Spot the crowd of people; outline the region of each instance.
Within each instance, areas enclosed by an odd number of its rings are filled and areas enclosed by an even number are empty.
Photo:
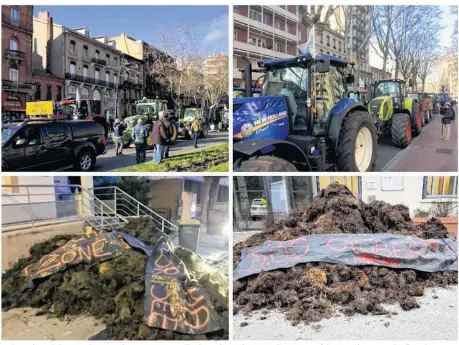
[[[166,119],[164,111],[159,111],[158,115],[158,119],[154,124],[150,134],[141,117],[137,120],[137,124],[132,128],[131,137],[136,149],[136,162],[137,164],[145,162],[146,158],[147,141],[150,136],[153,146],[153,151],[152,158],[154,162],[159,164],[163,158],[169,158],[169,148],[173,134],[172,132],[172,128],[168,120]],[[123,155],[123,134],[127,127],[123,120],[117,119],[116,120],[113,127],[114,138],[117,156]],[[200,124],[197,119],[191,124],[193,143],[195,148],[197,148],[198,140],[200,129]]]

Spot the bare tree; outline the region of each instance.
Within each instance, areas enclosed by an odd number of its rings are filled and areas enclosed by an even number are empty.
[[[180,113],[182,106],[182,97],[185,92],[190,92],[187,86],[187,82],[194,73],[198,70],[202,71],[202,66],[199,66],[199,62],[202,62],[202,56],[206,56],[203,50],[202,42],[194,35],[191,25],[184,23],[178,23],[173,29],[163,30],[159,31],[159,47],[163,53],[161,58],[157,58],[153,63],[149,65],[149,73],[159,78],[168,88],[174,98],[176,110]]]
[[[209,108],[211,117],[213,118],[216,109],[222,98],[223,97],[228,94],[229,76],[228,64],[226,59],[222,58],[222,59],[213,60],[212,67],[207,66],[206,72],[204,78],[204,82],[203,93],[206,104]]]

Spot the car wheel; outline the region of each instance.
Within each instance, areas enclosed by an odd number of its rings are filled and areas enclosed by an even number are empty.
[[[92,170],[92,167],[93,169],[95,163],[95,159],[94,154],[89,151],[82,151],[78,156],[76,162],[76,168],[80,171],[86,172]]]

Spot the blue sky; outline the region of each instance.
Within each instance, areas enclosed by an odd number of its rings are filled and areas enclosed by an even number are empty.
[[[140,39],[159,47],[158,32],[163,29],[173,29],[177,22],[185,22],[192,26],[194,33],[212,53],[223,52],[228,53],[228,6],[223,6],[62,6],[34,5],[34,16],[41,10],[48,10],[56,23],[70,28],[89,27],[91,37],[102,36],[116,36],[123,32],[136,39]]]

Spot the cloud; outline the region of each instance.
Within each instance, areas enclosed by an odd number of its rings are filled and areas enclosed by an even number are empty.
[[[217,18],[212,21],[209,25],[207,29],[207,33],[204,38],[204,41],[209,43],[218,40],[223,39],[228,37],[228,14],[223,14]]]

